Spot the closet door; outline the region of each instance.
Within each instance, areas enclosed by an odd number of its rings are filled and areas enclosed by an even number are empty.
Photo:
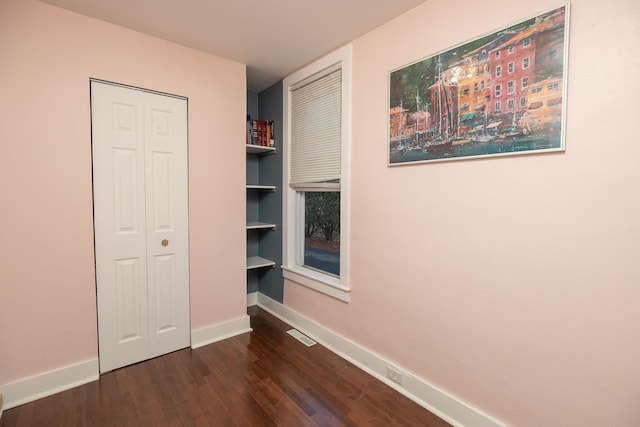
[[[100,370],[104,372],[190,346],[188,255],[187,107],[186,100],[100,82],[92,81],[91,86],[95,240]]]

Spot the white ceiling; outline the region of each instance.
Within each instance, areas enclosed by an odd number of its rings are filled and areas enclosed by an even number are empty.
[[[428,0],[184,0],[41,0],[47,3],[144,33],[246,64],[248,89],[257,92],[266,88],[302,66],[413,8]]]

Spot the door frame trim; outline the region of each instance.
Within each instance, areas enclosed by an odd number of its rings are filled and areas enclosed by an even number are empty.
[[[92,77],[89,79],[90,83],[90,87],[92,82],[101,83],[124,88],[129,89],[150,93],[162,96],[166,96],[174,98],[188,101],[188,97],[165,92],[158,91],[137,86],[129,85],[115,82]]]

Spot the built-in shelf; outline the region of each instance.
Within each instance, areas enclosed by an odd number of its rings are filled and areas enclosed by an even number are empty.
[[[247,226],[248,236],[253,234],[252,239],[257,239],[258,244],[265,237],[265,233],[260,233],[260,230],[276,230],[276,224],[258,221],[248,221]],[[247,258],[247,270],[262,268],[273,267],[276,263],[268,259],[258,256],[251,256]],[[247,153],[255,155],[261,158],[263,155],[275,153],[276,147],[267,147],[260,145],[247,144]],[[275,193],[276,189],[276,185],[247,184],[247,190],[265,192]],[[255,195],[247,194],[247,199],[253,200],[253,203],[258,203],[254,206],[259,207],[262,199],[262,195],[257,200]],[[266,198],[272,195],[265,195]],[[249,230],[258,230],[251,232]]]
[[[266,154],[270,153],[275,152],[276,148],[274,147],[256,145],[250,144],[246,144],[246,151],[247,153],[260,154]]]
[[[272,223],[266,223],[262,222],[252,221],[253,222],[248,222],[246,228],[248,229],[246,230],[265,229],[275,229],[276,225]]]
[[[247,257],[247,270],[266,267],[270,267],[275,265],[275,262],[258,256],[254,256],[250,257]]]
[[[263,191],[274,191],[276,190],[276,186],[274,185],[247,185],[246,187],[247,189]]]

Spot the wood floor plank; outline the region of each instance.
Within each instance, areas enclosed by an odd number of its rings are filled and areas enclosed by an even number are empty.
[[[291,327],[258,307],[249,307],[253,332],[231,338],[193,350],[185,349],[101,375],[97,381],[5,411],[0,422],[1,427],[57,426],[165,426],[176,427],[199,426],[328,426],[382,426],[402,426],[445,427],[447,423],[319,344],[307,347],[286,333]]]

